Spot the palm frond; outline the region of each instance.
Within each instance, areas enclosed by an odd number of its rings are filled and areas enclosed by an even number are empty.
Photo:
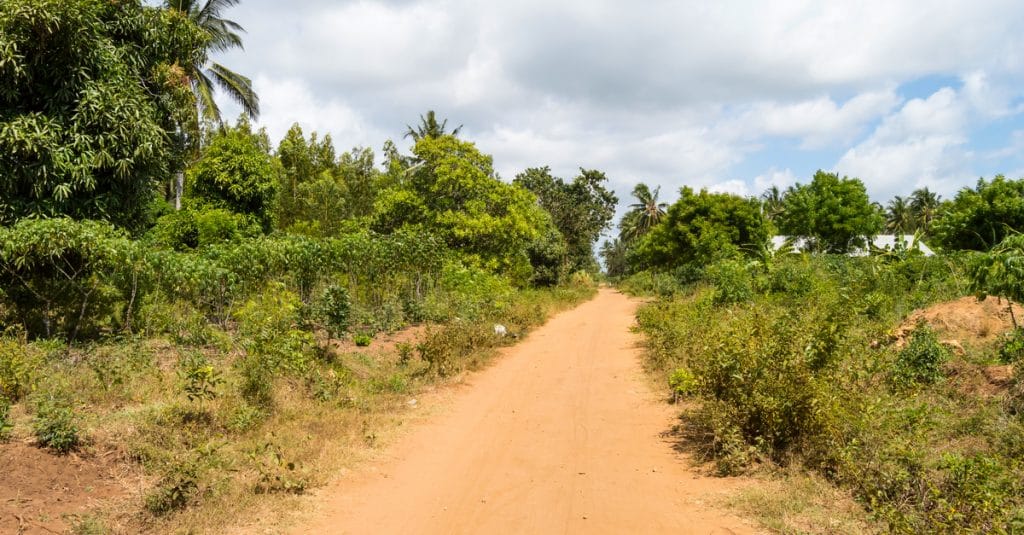
[[[253,119],[258,118],[260,112],[258,95],[254,92],[250,79],[227,68],[217,63],[212,63],[207,72],[221,89],[233,100],[242,107],[244,112]]]

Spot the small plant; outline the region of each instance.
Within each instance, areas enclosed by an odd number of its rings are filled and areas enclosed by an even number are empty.
[[[936,383],[943,375],[941,366],[949,357],[949,351],[938,340],[933,330],[924,323],[916,327],[907,346],[901,350],[897,356],[892,375],[892,379],[895,385],[900,388],[905,388]]]
[[[195,463],[185,463],[177,466],[161,480],[159,484],[146,496],[145,501],[146,509],[155,515],[163,515],[173,511],[184,509],[198,493],[198,469]]]
[[[999,351],[999,357],[1001,362],[1005,364],[1009,364],[1017,362],[1024,356],[1024,329],[1020,328],[1015,328],[1007,335],[1006,340]]]
[[[272,371],[264,361],[258,355],[249,355],[240,361],[240,368],[242,379],[240,390],[243,399],[251,405],[261,409],[270,410],[274,404],[274,377]]]
[[[732,260],[724,260],[708,267],[705,273],[707,280],[715,286],[714,303],[719,304],[729,304],[747,301],[753,297],[753,280],[750,273],[744,265],[738,261]]]
[[[201,407],[205,400],[213,400],[218,396],[217,387],[224,383],[219,373],[202,353],[191,353],[181,360],[178,373],[185,393],[190,402],[198,402]]]
[[[317,303],[317,314],[322,322],[328,334],[328,343],[336,335],[343,333],[348,329],[351,317],[351,302],[347,289],[338,285],[331,285],[324,290]]]
[[[671,390],[673,398],[673,403],[676,403],[680,398],[690,396],[696,392],[697,382],[692,372],[686,368],[681,367],[674,370],[670,375],[668,379],[668,384]]]
[[[41,445],[49,448],[58,454],[66,454],[79,446],[81,441],[75,415],[71,407],[62,401],[51,397],[45,399],[38,404],[37,411],[33,423],[34,432]]]
[[[359,347],[364,347],[369,346],[372,340],[371,334],[363,333],[357,333],[353,338],[354,343]]]
[[[4,397],[0,395],[0,442],[6,441],[8,439],[13,428],[13,423],[11,422],[10,411],[10,402]]]
[[[398,353],[399,361],[398,361],[401,366],[407,366],[410,362],[413,355],[414,347],[412,344],[405,342],[400,342],[396,344],[396,349]]]
[[[283,493],[302,494],[308,487],[307,478],[298,471],[296,463],[285,459],[281,448],[276,444],[269,442],[249,453],[250,458],[260,473],[253,491],[258,494],[263,494],[283,492]]]

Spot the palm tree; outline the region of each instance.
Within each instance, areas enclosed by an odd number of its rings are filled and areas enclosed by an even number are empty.
[[[620,225],[623,235],[628,241],[644,235],[659,222],[665,214],[667,203],[659,202],[660,185],[652,191],[645,183],[638,183],[634,188],[632,194],[638,202],[631,204],[629,212],[624,216]]]
[[[773,185],[761,194],[761,200],[762,210],[765,218],[769,220],[775,220],[783,211],[784,194],[782,193],[777,185]]]
[[[895,196],[889,203],[886,212],[886,228],[892,232],[898,234],[906,234],[911,233],[916,229],[917,223],[914,213],[908,200],[900,196]]]
[[[461,124],[450,132],[446,132],[447,118],[438,123],[434,110],[428,110],[425,116],[420,115],[420,125],[415,128],[407,125],[407,131],[403,137],[411,137],[414,142],[427,137],[440,137],[444,135],[448,135],[457,136],[463,127]]]
[[[917,189],[911,194],[910,201],[910,206],[918,226],[927,236],[931,224],[937,215],[941,204],[941,197],[925,187]]]
[[[215,88],[219,88],[231,99],[241,106],[245,114],[255,120],[259,114],[259,98],[253,90],[250,79],[218,63],[208,60],[207,54],[203,54],[203,61],[184,66],[196,98],[198,113],[203,119],[217,123],[222,122],[220,109],[214,98]],[[222,10],[238,4],[239,0],[166,0],[166,8],[183,13],[197,26],[210,37],[206,52],[224,52],[236,48],[244,48],[239,33],[246,31],[238,23],[221,17]]]
[[[199,55],[203,60],[182,66],[195,96],[196,106],[196,126],[200,119],[217,124],[222,124],[221,112],[214,97],[215,89],[219,88],[231,99],[240,105],[246,115],[255,120],[259,114],[259,99],[252,87],[250,79],[208,59],[209,52],[221,52],[244,47],[239,32],[244,32],[244,28],[236,22],[220,17],[223,10],[238,4],[239,0],[165,0],[165,8],[182,13],[209,37],[205,53]],[[175,197],[175,208],[180,210],[183,185],[183,171],[176,172]],[[195,150],[195,140],[199,137],[197,132],[182,132],[186,146],[193,145],[190,149]]]

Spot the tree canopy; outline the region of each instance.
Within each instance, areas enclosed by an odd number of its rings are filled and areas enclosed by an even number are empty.
[[[566,241],[571,270],[597,270],[593,247],[603,231],[610,227],[618,200],[614,193],[605,188],[607,177],[600,171],[583,169],[571,182],[552,176],[549,167],[529,168],[518,175],[512,182],[536,194],[541,207],[551,214],[554,223]]]
[[[167,11],[143,6],[140,1],[60,0],[5,0],[0,6],[0,222],[7,224],[21,217],[68,215],[75,218],[104,219],[132,229],[145,222],[144,213],[157,183],[167,175],[177,128],[192,104],[186,73],[180,66],[201,61],[208,37],[188,20]]]
[[[1007,236],[1016,232],[1024,231],[1024,180],[1012,180],[998,175],[990,181],[979,179],[975,188],[963,188],[941,211],[932,228],[932,232],[941,246],[951,250],[987,250],[999,243]]]
[[[697,194],[689,186],[680,190],[680,198],[669,207],[665,217],[636,245],[635,258],[646,267],[669,269],[687,265],[705,265],[721,259],[749,254],[771,237],[771,226],[763,216],[758,200],[725,193],[713,193],[703,189]]]
[[[805,185],[797,184],[787,189],[783,202],[783,212],[775,219],[782,233],[807,239],[813,248],[830,253],[844,253],[855,247],[865,247],[867,239],[877,234],[883,228],[883,217],[869,199],[863,182],[856,178],[840,177],[836,174],[818,170],[810,183]]]

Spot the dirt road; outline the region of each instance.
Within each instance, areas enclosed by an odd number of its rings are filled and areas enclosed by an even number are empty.
[[[492,367],[469,378],[470,386],[457,392],[450,406],[416,427],[393,447],[383,463],[347,477],[326,490],[318,517],[295,533],[410,534],[499,533],[748,533],[755,531],[736,518],[712,508],[709,502],[734,483],[697,475],[660,435],[674,424],[673,410],[658,400],[646,386],[640,370],[636,335],[629,332],[636,304],[619,293],[604,288],[594,300],[559,315],[502,355]]]

